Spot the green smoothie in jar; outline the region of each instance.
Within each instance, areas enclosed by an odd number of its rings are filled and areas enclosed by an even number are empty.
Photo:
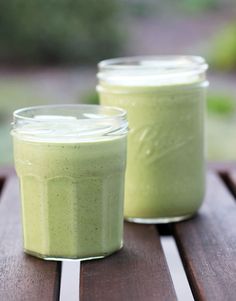
[[[123,58],[107,60],[100,63],[98,76],[99,80],[98,90],[101,104],[120,107],[127,110],[130,130],[128,136],[128,155],[125,188],[125,218],[130,221],[148,223],[158,223],[178,221],[188,218],[195,214],[201,205],[204,197],[205,185],[204,122],[205,102],[205,91],[208,84],[205,78],[205,73],[207,66],[203,58],[197,57],[168,56],[164,57],[143,57]]]
[[[89,259],[103,257],[114,252],[122,247],[123,229],[123,213],[124,179],[126,160],[126,143],[127,127],[126,114],[123,110],[101,106],[81,105],[65,105],[59,106],[32,107],[19,110],[14,113],[14,123],[12,133],[14,140],[14,155],[16,170],[20,180],[24,242],[24,252],[46,259]]]

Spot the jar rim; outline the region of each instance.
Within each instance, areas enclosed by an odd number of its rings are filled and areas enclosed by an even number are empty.
[[[136,87],[141,86],[168,86],[188,84],[197,84],[205,81],[205,73],[208,68],[208,66],[204,58],[197,56],[188,56],[169,55],[165,56],[140,56],[115,58],[101,61],[98,65],[99,72],[98,72],[97,76],[100,82],[108,85],[121,86],[132,86]]]
[[[107,111],[113,111],[118,113],[112,117],[124,117],[128,114],[127,113],[124,109],[118,107],[102,105],[88,104],[53,104],[51,105],[47,105],[31,106],[18,109],[13,112],[13,116],[20,119],[28,120],[32,120],[33,116],[30,117],[22,115],[21,113],[27,112],[35,110],[51,109],[55,110],[56,109],[73,109],[73,111],[76,109],[86,110],[87,109],[99,109],[101,108]],[[110,116],[105,116],[102,118],[110,118]],[[85,120],[87,119],[82,119]]]
[[[204,58],[200,56],[186,55],[161,55],[159,56],[141,56],[125,57],[121,57],[109,59],[104,60],[98,63],[99,70],[133,70],[131,69],[140,70],[144,70],[163,71],[163,68],[167,68],[170,71],[175,71],[188,70],[198,68],[202,71],[205,71],[209,68]]]
[[[62,142],[83,141],[110,136],[123,135],[127,133],[128,124],[125,110],[116,107],[86,104],[61,104],[59,105],[47,105],[27,107],[19,109],[13,112],[13,118],[11,134],[25,140],[46,141],[48,142],[52,140]]]

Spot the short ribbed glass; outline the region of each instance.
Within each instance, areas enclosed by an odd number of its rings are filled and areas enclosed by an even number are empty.
[[[111,107],[90,105],[56,105],[26,108],[15,111],[12,132],[14,143],[14,156],[16,170],[20,180],[24,242],[24,249],[26,253],[49,260],[70,259],[92,259],[106,256],[122,248],[123,222],[124,178],[126,162],[126,145],[127,127],[126,112],[121,109]]]
[[[156,56],[154,57],[134,57],[111,59],[100,62],[98,75],[99,83],[97,87],[101,104],[117,106],[127,110],[130,130],[128,136],[128,156],[125,189],[125,218],[129,221],[147,223],[162,223],[178,221],[188,218],[195,214],[202,203],[205,189],[205,161],[204,138],[205,90],[208,85],[205,74],[207,66],[203,58],[191,56]]]

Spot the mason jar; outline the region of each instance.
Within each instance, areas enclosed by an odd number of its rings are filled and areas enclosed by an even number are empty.
[[[97,90],[99,94],[101,104],[120,107],[128,112],[129,129],[128,140],[128,155],[125,188],[125,205],[124,212],[126,220],[135,222],[148,223],[164,223],[184,220],[194,215],[202,204],[205,188],[205,157],[204,134],[205,104],[205,94],[207,85],[206,76],[207,64],[203,58],[192,56],[155,56],[153,57],[130,57],[105,60],[99,63],[98,82]]]
[[[15,111],[12,132],[14,143],[14,153],[15,165],[20,181],[24,243],[24,249],[26,253],[45,259],[55,260],[64,259],[92,259],[106,256],[122,248],[123,224],[124,179],[126,163],[126,145],[127,127],[126,112],[121,109],[111,107],[90,105],[54,105],[25,108]]]

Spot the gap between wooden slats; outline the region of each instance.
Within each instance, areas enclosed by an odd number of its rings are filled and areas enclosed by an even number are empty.
[[[6,180],[5,178],[0,176],[0,196],[1,194]]]
[[[173,236],[171,224],[161,224],[157,225],[157,229],[160,234],[160,238],[162,246],[166,259],[169,269],[174,286],[178,300],[185,301],[192,301],[194,300],[188,280],[184,269],[183,264],[174,239]]]
[[[236,300],[235,278],[236,272],[236,214],[236,208],[234,200],[231,194],[220,178],[215,174],[209,172],[207,180],[207,191],[204,203],[198,215],[193,219],[173,225],[174,232],[177,243],[192,289],[194,295],[197,300],[232,301]]]
[[[79,301],[80,299],[80,261],[62,261],[61,277],[60,290],[60,301],[69,301],[67,300],[74,301]]]
[[[221,172],[220,175],[225,184],[228,188],[236,200],[236,169],[231,171],[225,172]]]

